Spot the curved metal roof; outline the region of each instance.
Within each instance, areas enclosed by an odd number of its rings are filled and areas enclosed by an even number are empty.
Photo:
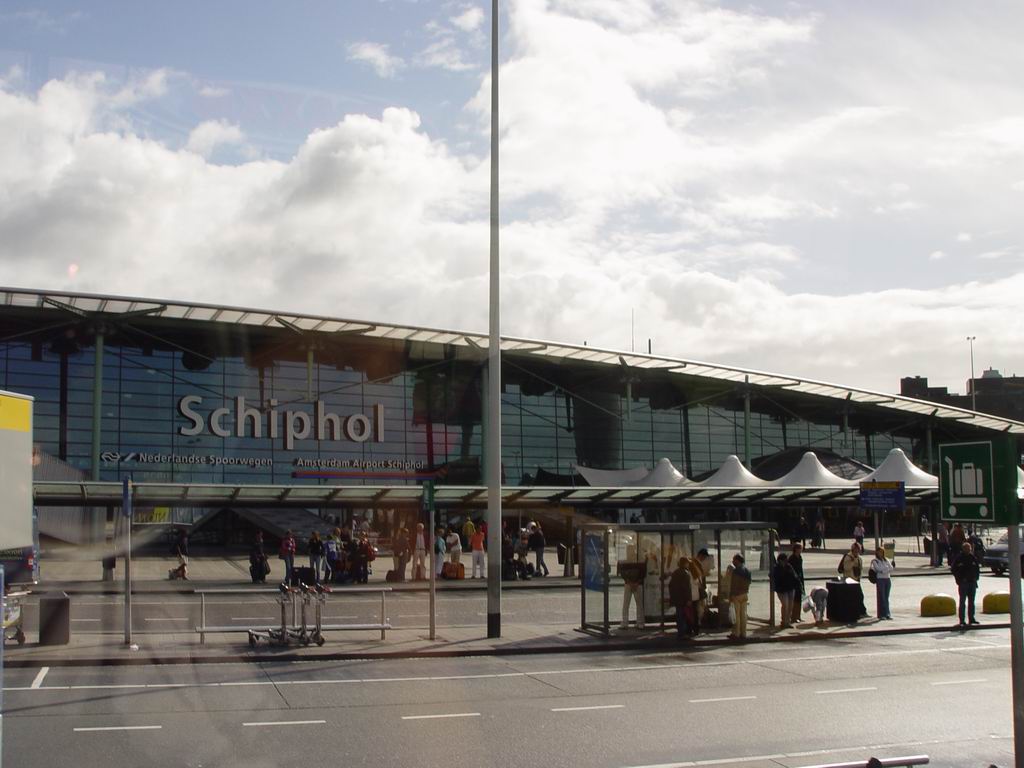
[[[927,401],[796,377],[691,360],[523,338],[502,336],[501,351],[543,358],[649,370],[661,370],[674,375],[786,390],[845,403],[873,406],[886,410],[942,420],[950,420],[989,430],[1024,435],[1024,422]],[[488,348],[488,335],[479,333],[342,319],[325,316],[236,307],[141,298],[0,287],[0,305],[30,308],[64,307],[83,313],[104,313],[112,315],[147,312],[149,317],[270,327],[289,325],[304,331],[461,346],[483,351]]]

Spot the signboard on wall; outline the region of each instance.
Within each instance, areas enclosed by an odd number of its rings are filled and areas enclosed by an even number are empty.
[[[0,507],[0,549],[19,548],[33,546],[33,533],[32,510],[33,500],[32,479],[33,459],[32,432],[33,398],[8,392],[0,392],[0,487],[3,491],[5,501]]]
[[[868,481],[860,483],[859,506],[865,509],[900,510],[905,509],[905,483],[901,481]]]

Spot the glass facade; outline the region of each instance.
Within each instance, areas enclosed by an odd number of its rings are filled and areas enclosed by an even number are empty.
[[[411,482],[402,473],[446,468],[448,483],[481,483],[482,424],[481,362],[459,358],[450,347],[422,344],[395,347],[384,341],[301,339],[280,328],[256,338],[237,326],[208,323],[181,323],[177,328],[117,334],[104,339],[99,480],[116,480],[129,471],[136,481],[281,484],[313,482],[384,484]],[[685,396],[667,400],[653,383],[630,389],[581,364],[552,382],[545,371],[533,370],[528,356],[510,357],[502,402],[503,459],[506,485],[570,482],[576,464],[612,469],[652,465],[665,456],[691,478],[715,470],[729,454],[744,455],[744,413],[731,389],[687,403]],[[39,324],[39,332],[0,343],[0,388],[35,396],[37,447],[88,477],[92,475],[93,397],[96,351],[95,335]],[[754,398],[750,434],[753,458],[796,447],[825,449],[873,466],[895,445],[913,455],[919,441],[882,432],[866,436],[835,418],[809,420],[764,407]]]

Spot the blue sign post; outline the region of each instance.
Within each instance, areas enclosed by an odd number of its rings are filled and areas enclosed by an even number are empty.
[[[873,511],[875,540],[876,548],[882,545],[882,531],[883,515],[886,510],[905,510],[905,483],[901,481],[868,481],[860,483],[859,507]]]

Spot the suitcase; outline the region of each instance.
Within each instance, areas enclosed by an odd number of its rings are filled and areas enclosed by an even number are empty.
[[[392,583],[400,581],[399,575],[397,571],[393,570],[388,570],[385,577],[385,582]]]
[[[825,583],[828,591],[827,606],[827,619],[841,623],[854,623],[865,614],[863,591],[860,583],[850,584],[836,580],[831,580]]]
[[[441,574],[441,578],[446,579],[452,579],[456,578],[456,567],[454,563],[448,562],[444,562],[442,565]]]
[[[454,575],[451,577],[458,580],[465,579],[465,565],[461,563],[453,564],[453,570]]]
[[[314,569],[310,567],[294,567],[292,573],[292,586],[296,586],[300,583],[307,585],[312,585],[318,582]]]

